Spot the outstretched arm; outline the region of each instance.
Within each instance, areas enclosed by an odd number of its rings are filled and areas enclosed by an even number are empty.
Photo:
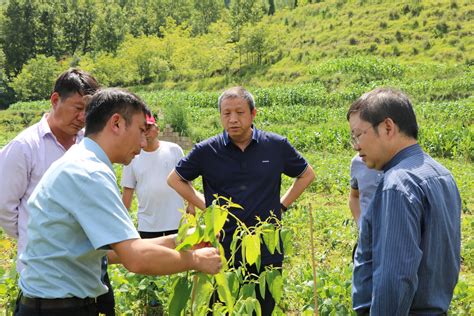
[[[222,266],[221,258],[218,249],[209,247],[190,251],[177,251],[161,245],[142,239],[132,239],[112,244],[110,244],[115,253],[110,259],[114,262],[121,262],[127,270],[136,273],[148,275],[166,275],[190,270],[194,270],[210,274],[214,274],[218,273]]]

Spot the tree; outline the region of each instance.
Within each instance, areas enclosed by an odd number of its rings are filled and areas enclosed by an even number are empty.
[[[268,1],[269,3],[268,15],[274,15],[275,11],[275,5],[274,0],[270,0]]]
[[[21,71],[16,78],[14,78],[10,84],[19,100],[36,100],[48,98],[50,96],[55,80],[62,70],[60,65],[56,61],[54,57],[47,57],[43,55],[39,55],[35,58],[31,59],[26,63]]]
[[[120,44],[122,43],[125,37],[126,29],[126,20],[121,7],[114,3],[107,3],[103,9],[104,11],[103,15],[98,15],[97,21],[92,30],[93,44],[94,49],[96,52],[103,51],[110,53],[115,53]]]
[[[13,89],[10,88],[8,84],[9,80],[5,72],[4,73],[5,65],[5,57],[3,52],[0,48],[0,109],[2,109],[7,108],[9,104],[11,104],[14,100],[14,93]]]
[[[233,35],[233,40],[237,42],[239,41],[242,27],[248,23],[253,24],[261,20],[262,17],[265,12],[265,8],[263,6],[261,1],[255,0],[233,0],[230,5],[230,25],[232,29]]]
[[[208,33],[208,28],[210,24],[217,21],[220,17],[220,11],[222,10],[223,6],[222,0],[194,0],[194,9],[191,16],[191,23],[194,35],[203,34]]]
[[[37,18],[33,21],[29,22],[35,25],[36,32],[34,33],[36,43],[35,54],[43,54],[47,56],[56,56],[58,59],[64,52],[61,41],[61,37],[58,36],[60,32],[58,22],[59,18],[57,13],[56,6],[60,4],[60,1],[50,0],[49,3],[43,2],[38,5],[37,11]]]
[[[36,7],[33,0],[10,0],[5,13],[5,18],[2,25],[2,30],[3,36],[2,41],[6,62],[5,66],[7,75],[15,75],[19,73],[24,63],[35,55],[36,40],[35,35],[35,24],[31,21],[35,21]]]

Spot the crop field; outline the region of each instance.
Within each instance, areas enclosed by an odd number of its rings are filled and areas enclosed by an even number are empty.
[[[318,308],[320,315],[351,315],[351,284],[352,266],[351,253],[357,237],[357,229],[347,205],[349,190],[349,163],[355,153],[350,146],[350,134],[345,115],[350,103],[363,93],[377,86],[391,86],[406,91],[412,99],[420,127],[419,143],[426,151],[450,170],[456,179],[462,197],[462,265],[459,280],[450,309],[449,315],[472,315],[474,311],[474,100],[472,94],[474,87],[472,66],[420,65],[404,65],[379,59],[358,57],[337,59],[331,62],[322,63],[312,71],[314,82],[295,86],[250,89],[256,97],[257,115],[255,123],[258,128],[284,135],[310,162],[316,173],[316,180],[284,216],[282,224],[292,235],[291,250],[286,255],[283,268],[283,291],[277,312],[286,315],[312,315],[314,311],[313,291],[317,288]],[[133,88],[160,117],[159,123],[162,128],[167,124],[196,142],[221,132],[217,103],[218,92],[185,92],[173,90],[150,91],[143,87]],[[127,272],[119,266],[108,268],[116,296],[116,309],[122,315],[159,315],[164,308],[166,315],[168,302],[176,277],[143,277]],[[0,112],[0,147],[4,145],[24,128],[39,120],[41,114],[50,107],[47,101],[14,104],[6,111]],[[14,271],[15,241],[0,234],[0,306],[11,314],[16,294],[16,276]],[[313,279],[311,248],[315,250],[317,280]],[[314,243],[311,245],[310,209],[314,224]],[[282,192],[291,184],[292,179],[284,178]],[[121,166],[115,166],[120,180]],[[200,181],[195,180],[196,187],[201,187]],[[131,208],[136,209],[136,200]]]

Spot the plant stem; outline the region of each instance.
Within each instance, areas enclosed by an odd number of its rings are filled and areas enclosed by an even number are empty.
[[[191,297],[191,306],[190,315],[193,316],[193,308],[196,295],[197,288],[198,282],[198,276],[196,273],[193,277],[193,285]]]
[[[311,257],[313,274],[314,294],[314,315],[318,316],[318,311],[317,292],[317,275],[316,268],[315,255],[314,238],[313,217],[312,210],[313,208],[311,203],[309,206],[310,227],[310,231],[311,253]]]

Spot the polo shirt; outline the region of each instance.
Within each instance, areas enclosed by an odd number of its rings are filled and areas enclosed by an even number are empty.
[[[204,193],[206,206],[210,206],[215,198],[214,195],[223,196],[242,206],[244,209],[231,209],[229,210],[248,226],[254,226],[258,223],[257,216],[264,220],[269,217],[272,211],[279,219],[281,218],[280,199],[281,175],[284,174],[290,177],[298,177],[306,170],[308,163],[286,139],[279,135],[259,130],[253,126],[252,138],[250,143],[243,151],[231,142],[226,131],[195,145],[189,154],[180,161],[176,167],[176,171],[183,180],[191,181],[202,175]],[[222,242],[228,259],[230,256],[230,245],[233,233],[237,226],[235,220],[228,216],[229,220],[224,226],[224,232]],[[263,243],[261,248],[262,254],[262,264],[281,263],[284,255],[276,253],[272,256]],[[239,250],[234,261],[238,263],[240,256]]]
[[[359,196],[361,215],[366,212],[378,186],[379,183],[383,177],[383,171],[373,169],[369,169],[365,163],[358,154],[353,157],[351,162],[350,171],[350,184],[352,189],[359,191]]]

